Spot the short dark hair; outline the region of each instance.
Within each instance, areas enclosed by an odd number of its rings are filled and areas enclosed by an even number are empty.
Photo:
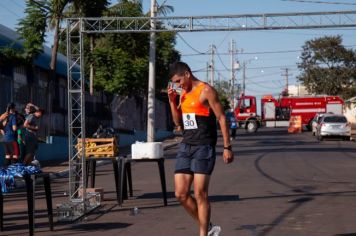
[[[16,107],[16,105],[12,102],[10,103],[8,103],[6,109],[7,113],[8,112],[12,109],[15,109]]]
[[[34,106],[33,105],[29,106],[28,110],[29,108],[29,113],[32,114],[36,112],[37,110],[38,109]]]
[[[191,75],[192,73],[190,68],[186,63],[179,61],[173,62],[175,63],[170,64],[169,69],[169,77],[171,78],[175,75],[183,75],[187,70]]]

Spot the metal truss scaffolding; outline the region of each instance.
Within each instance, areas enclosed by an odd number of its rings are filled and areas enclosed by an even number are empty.
[[[238,15],[216,16],[202,16],[180,17],[157,17],[153,19],[161,26],[154,30],[150,30],[151,17],[114,17],[92,18],[83,18],[83,25],[82,32],[89,33],[109,33],[142,32],[182,32],[213,31],[235,31],[258,30],[304,29],[315,28],[356,27],[356,11],[344,11],[342,12],[320,12],[298,13],[279,13],[257,14]]]
[[[69,160],[69,204],[80,205],[74,209],[80,209],[75,214],[79,215],[88,213],[87,205],[85,180],[86,176],[85,147],[84,143],[85,133],[85,90],[83,41],[86,34],[110,33],[129,33],[168,32],[192,32],[215,31],[236,31],[259,30],[301,29],[322,28],[356,27],[356,11],[340,11],[336,12],[321,12],[258,14],[215,16],[162,17],[113,17],[91,18],[68,18],[66,27],[67,39],[68,93],[68,114]],[[157,25],[157,29],[151,29],[150,24],[151,20],[155,21]],[[82,149],[78,150],[77,147],[78,142],[82,142]],[[67,210],[67,205],[63,207]]]

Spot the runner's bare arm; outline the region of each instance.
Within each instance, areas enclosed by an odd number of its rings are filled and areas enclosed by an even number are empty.
[[[8,116],[8,112],[6,112],[0,115],[0,122],[3,122]]]
[[[209,85],[206,85],[203,91],[202,96],[207,100],[210,107],[213,111],[219,123],[222,132],[224,144],[224,147],[231,147],[229,130],[224,110],[220,101],[217,93],[215,89]],[[232,151],[228,149],[224,149],[223,155],[224,161],[225,163],[229,163],[233,161],[233,153]]]

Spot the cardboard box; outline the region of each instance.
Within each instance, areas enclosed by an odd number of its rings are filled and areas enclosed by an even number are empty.
[[[104,199],[104,192],[103,188],[86,188],[86,192],[87,194],[90,193],[99,193],[100,195],[100,200],[103,201]],[[82,196],[82,189],[80,189],[79,192],[79,196]]]

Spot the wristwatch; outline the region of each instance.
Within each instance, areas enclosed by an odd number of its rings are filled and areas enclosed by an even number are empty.
[[[232,146],[230,145],[228,146],[223,148],[231,151],[232,151]]]

